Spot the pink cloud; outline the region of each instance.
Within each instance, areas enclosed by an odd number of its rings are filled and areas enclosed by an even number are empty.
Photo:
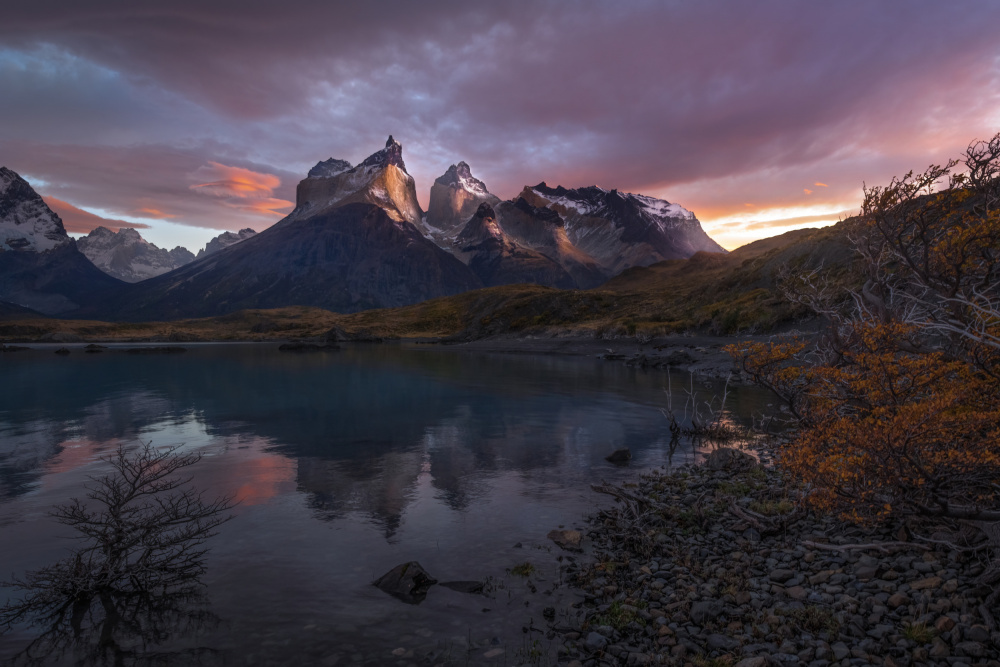
[[[79,233],[86,234],[101,226],[114,230],[126,227],[141,229],[149,229],[149,225],[141,223],[136,223],[102,217],[79,208],[69,203],[51,196],[42,197],[46,203],[62,220],[66,231],[70,233]]]
[[[284,216],[294,207],[294,202],[273,197],[274,192],[281,184],[281,179],[275,175],[227,165],[216,162],[210,162],[195,173],[195,178],[208,181],[189,186],[192,190],[220,198],[226,206],[261,215],[272,216]]]

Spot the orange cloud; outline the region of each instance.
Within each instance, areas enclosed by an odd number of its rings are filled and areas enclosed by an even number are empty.
[[[257,172],[247,169],[229,166],[214,162],[210,162],[198,170],[195,174],[208,182],[192,185],[191,189],[200,190],[216,196],[225,197],[270,197],[282,181],[275,175]]]
[[[831,224],[836,221],[854,215],[854,211],[845,210],[839,212],[824,214],[801,216],[765,221],[744,223],[736,223],[742,224],[744,229],[751,230],[764,230],[774,228],[778,228],[801,225],[820,222],[830,222]]]
[[[122,220],[105,218],[79,208],[67,202],[50,196],[43,196],[45,203],[62,219],[66,232],[86,234],[100,226],[112,229],[119,229],[123,227],[128,227],[140,229],[147,229],[151,226],[141,223],[126,222]]]
[[[150,217],[160,219],[165,219],[176,218],[176,215],[169,214],[154,208],[149,207],[137,208],[133,213],[136,215],[144,217]]]
[[[825,187],[823,188],[829,187],[827,184],[820,182],[816,182],[815,181],[814,186],[821,187]]]
[[[225,206],[261,215],[274,216],[281,216],[294,206],[293,202],[273,197],[275,189],[281,185],[280,179],[274,175],[226,165],[215,162],[209,162],[195,172],[195,176],[204,181],[190,186],[191,189],[222,199]]]
[[[809,195],[813,193],[813,190],[807,189],[808,188],[803,188],[804,193],[807,195]]]

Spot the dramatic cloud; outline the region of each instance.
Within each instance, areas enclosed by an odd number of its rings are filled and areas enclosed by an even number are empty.
[[[43,199],[52,211],[59,215],[67,232],[73,234],[86,234],[101,226],[117,231],[124,227],[128,227],[140,229],[148,229],[149,225],[145,224],[105,218],[81,209],[66,202],[50,196],[44,196]]]
[[[209,180],[207,182],[191,185],[189,189],[223,199],[226,206],[267,216],[281,216],[288,213],[294,206],[294,202],[276,198],[272,196],[281,183],[281,179],[272,174],[262,173],[242,168],[229,166],[214,162],[210,162],[194,174],[195,178]]]
[[[837,212],[857,205],[860,186],[955,156],[972,140],[1000,131],[1000,47],[993,33],[1000,22],[1000,3],[926,1],[803,3],[789,0],[677,2],[404,2],[153,2],[124,4],[108,0],[66,2],[6,7],[0,29],[0,158],[15,170],[44,176],[58,196],[76,205],[128,217],[164,211],[176,224],[233,229],[278,217],[294,198],[294,185],[314,162],[333,156],[357,162],[381,146],[389,133],[404,143],[406,161],[424,204],[432,180],[463,158],[497,195],[510,198],[525,184],[601,185],[662,196],[694,210],[711,231],[740,211],[771,214],[746,219],[756,225],[784,210],[786,219],[812,215],[809,206]],[[242,191],[237,180],[203,171],[215,163],[279,178],[271,193]],[[767,233],[767,228],[744,229],[726,245]],[[53,163],[66,153],[89,156],[90,162]]]

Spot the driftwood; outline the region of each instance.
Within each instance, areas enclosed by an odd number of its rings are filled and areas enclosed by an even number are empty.
[[[805,512],[799,509],[785,515],[774,517],[770,517],[739,506],[732,500],[729,505],[729,511],[738,518],[751,525],[762,535],[779,533],[805,516]]]
[[[930,547],[912,542],[883,542],[864,544],[858,544],[838,545],[809,541],[803,541],[803,546],[819,550],[842,552],[855,551],[863,551],[874,550],[884,554],[889,554],[895,551],[902,551],[914,549],[925,551],[930,551]]]
[[[668,511],[670,508],[666,505],[655,501],[650,498],[643,497],[629,492],[622,488],[605,483],[597,485],[591,485],[592,490],[599,493],[610,495],[615,498],[622,501],[626,501],[661,511]]]

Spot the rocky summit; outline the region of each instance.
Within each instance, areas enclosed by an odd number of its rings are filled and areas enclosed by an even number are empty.
[[[188,249],[179,246],[169,251],[146,241],[136,229],[122,227],[117,233],[105,227],[98,227],[77,241],[78,248],[96,266],[107,274],[126,282],[133,283],[165,273],[193,261],[195,257]]]
[[[568,238],[575,248],[593,258],[610,277],[632,266],[645,266],[666,260],[687,258],[700,251],[723,253],[727,252],[708,236],[693,213],[679,205],[654,197],[608,190],[595,186],[576,189],[550,188],[543,182],[538,185],[524,188],[520,196],[533,206],[554,211],[561,217]]]
[[[576,282],[559,263],[544,254],[518,244],[508,238],[499,227],[495,210],[489,203],[483,202],[458,236],[454,243],[455,255],[468,265],[485,286],[525,283],[541,284],[562,288],[576,288]]]
[[[58,215],[54,213],[24,179],[15,172],[5,167],[0,167],[0,251],[29,252],[43,252],[70,244],[70,240]]]
[[[456,165],[451,165],[444,175],[437,178],[431,188],[428,210],[423,220],[423,227],[428,235],[443,247],[447,247],[463,229],[482,204],[496,205],[500,202],[499,198],[488,191],[485,183],[472,175],[470,166],[464,162],[460,162]]]
[[[355,203],[369,203],[386,210],[393,219],[413,225],[419,225],[423,214],[417,199],[414,179],[406,171],[402,155],[402,145],[389,136],[384,148],[371,155],[355,167],[341,170],[349,162],[331,159],[320,163],[310,170],[310,175],[297,186],[296,207],[290,215],[275,226],[282,226],[290,222],[318,215],[339,206]]]
[[[235,232],[224,232],[210,240],[203,249],[198,252],[197,258],[217,252],[249,238],[257,234],[255,230],[251,228],[245,228]]]
[[[83,306],[100,302],[118,290],[122,283],[98,269],[78,249],[76,244],[67,234],[61,220],[23,178],[10,169],[0,167],[0,300],[48,315],[59,315],[72,312]]]

